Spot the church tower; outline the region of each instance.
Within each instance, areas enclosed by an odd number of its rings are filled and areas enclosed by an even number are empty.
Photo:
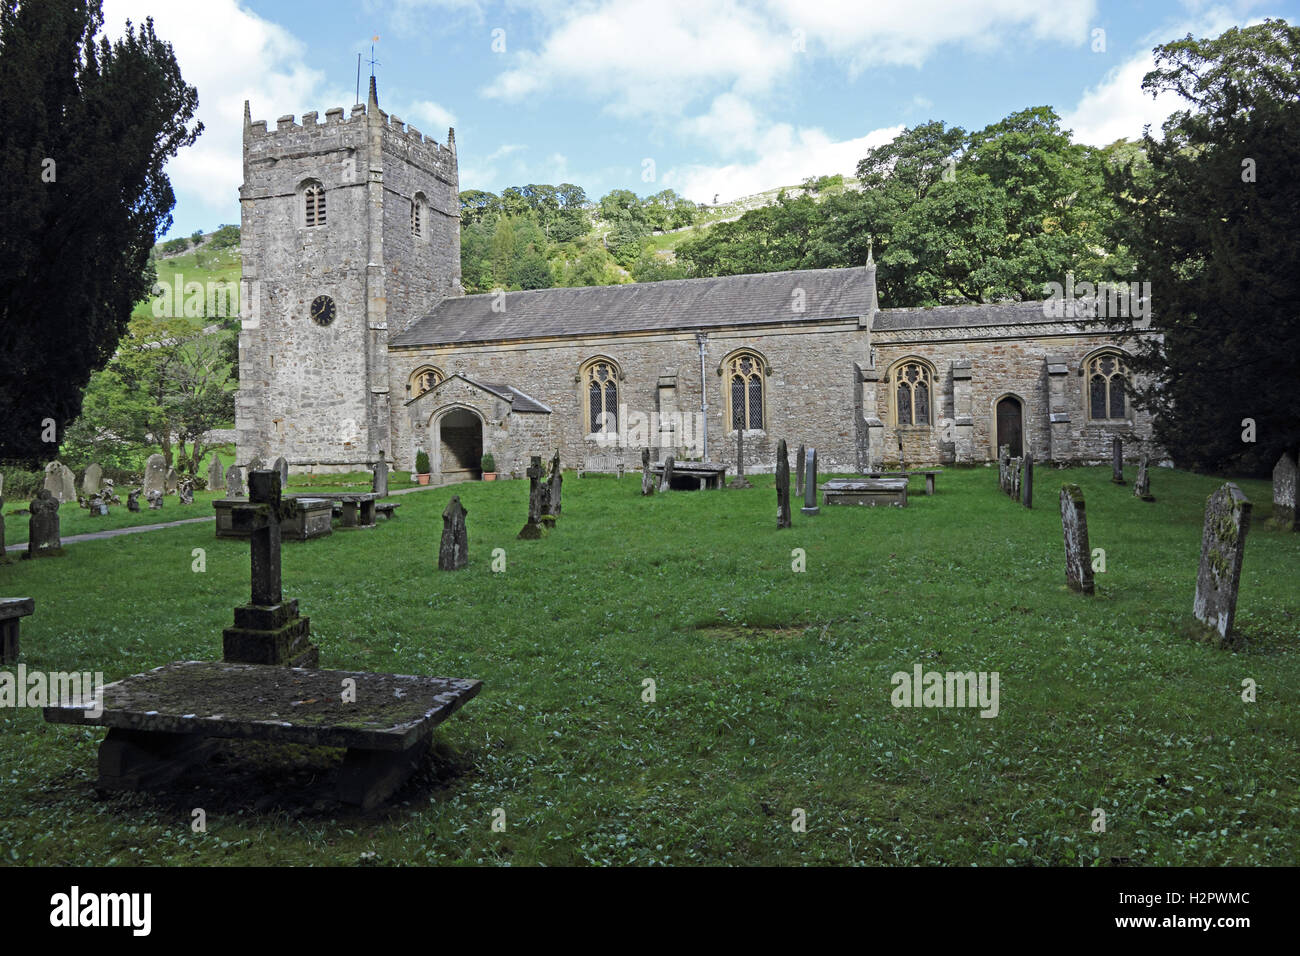
[[[316,113],[281,117],[270,131],[265,121],[253,122],[247,102],[244,116],[242,210],[242,326],[239,345],[240,382],[236,402],[237,462],[284,456],[294,470],[336,472],[363,470],[370,461],[392,457],[388,341],[442,298],[460,294],[459,189],[454,130],[443,146],[380,110],[373,76],[367,103],[354,106],[349,117],[339,108],[328,110],[322,123]]]

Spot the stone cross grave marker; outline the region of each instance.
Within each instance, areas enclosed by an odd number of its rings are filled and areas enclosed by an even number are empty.
[[[232,465],[226,475],[226,494],[228,498],[244,497],[245,494],[242,469],[236,465]]]
[[[461,503],[458,495],[453,495],[443,514],[443,528],[439,551],[438,566],[440,570],[449,571],[459,570],[467,565],[468,555],[466,519],[467,512]]]
[[[1245,543],[1250,524],[1252,505],[1235,483],[1225,483],[1207,499],[1200,562],[1193,610],[1195,617],[1217,633],[1222,642],[1234,641],[1233,629]]]
[[[161,454],[156,453],[149,456],[146,465],[142,488],[146,501],[150,497],[149,492],[156,490],[161,493],[164,489],[167,470],[165,460]]]
[[[817,455],[815,447],[806,450],[806,457],[803,469],[805,494],[804,495],[804,504],[800,512],[805,515],[819,515],[818,499],[817,470]]]
[[[795,464],[795,494],[796,500],[804,497],[805,477],[804,471],[806,458],[806,451],[805,447],[802,443],[798,449]]]
[[[1112,482],[1121,485],[1126,484],[1123,474],[1123,447],[1122,440],[1117,436],[1112,439]]]
[[[557,449],[551,462],[548,484],[547,505],[547,513],[552,516],[557,517],[561,515],[562,501],[562,488],[563,476],[559,450]]]
[[[100,492],[103,475],[101,466],[97,463],[92,462],[85,470],[83,474],[82,489],[82,494],[88,498]]]
[[[378,494],[382,497],[386,497],[389,493],[389,467],[387,461],[382,458],[373,465],[372,491]]]
[[[1067,484],[1062,486],[1060,497],[1061,518],[1065,551],[1067,582],[1070,588],[1091,596],[1095,591],[1084,499],[1081,488],[1076,484]]]
[[[646,447],[642,449],[642,476],[641,495],[646,496],[653,494],[655,489],[655,482],[651,471],[650,460],[650,449]]]
[[[735,489],[745,489],[753,487],[747,479],[745,475],[743,429],[738,428],[736,431],[737,437],[737,473],[735,477],[728,487]]]
[[[778,529],[788,528],[792,527],[790,499],[790,474],[786,441],[782,439],[778,441],[776,469],[776,488],[778,508],[777,523]]]
[[[1021,501],[1024,507],[1032,509],[1034,460],[1031,453],[1026,453],[1023,460],[1022,469],[1021,492]]]
[[[674,457],[670,455],[666,458],[660,478],[658,490],[661,492],[666,492],[671,490],[671,485],[675,463]]]
[[[274,470],[258,470],[249,473],[249,502],[232,506],[232,524],[235,529],[250,534],[251,594],[249,602],[234,609],[235,625],[223,630],[223,661],[238,663],[315,667],[319,660],[319,650],[310,640],[309,618],[299,617],[297,600],[283,600],[281,578],[281,521],[287,508],[296,507],[293,499],[282,499],[279,473]]]
[[[1149,455],[1143,453],[1139,459],[1133,494],[1142,500],[1148,502],[1152,502],[1156,499],[1150,494],[1149,468]]]
[[[542,524],[542,509],[543,503],[542,494],[544,469],[542,465],[540,456],[531,456],[530,465],[525,472],[530,482],[528,520],[519,533],[518,538],[528,540],[539,539],[544,536],[546,530]]]
[[[61,502],[47,489],[42,489],[29,506],[29,535],[26,558],[62,555],[58,509]]]
[[[223,466],[218,455],[213,453],[207,472],[208,484],[208,489],[213,492],[219,492],[223,486],[224,480]]]
[[[1300,471],[1296,456],[1284,451],[1274,468],[1272,478],[1273,509],[1272,520],[1274,525],[1284,530],[1300,531],[1300,481],[1297,476]]]

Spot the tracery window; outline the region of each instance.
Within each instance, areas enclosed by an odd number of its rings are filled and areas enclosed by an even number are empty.
[[[896,423],[901,426],[927,426],[933,423],[933,390],[934,376],[932,368],[926,363],[916,360],[908,360],[895,367],[891,377],[894,383],[895,415]]]
[[[759,430],[764,429],[764,380],[766,369],[763,361],[756,353],[742,352],[730,357],[726,367],[727,394],[729,409],[728,418],[732,429]]]
[[[587,363],[581,376],[586,396],[585,413],[587,432],[591,434],[617,434],[619,402],[618,389],[619,369],[613,362],[601,359]]]
[[[1096,421],[1123,420],[1127,417],[1126,387],[1128,376],[1128,370],[1121,352],[1104,352],[1088,360],[1087,367],[1089,419]]]
[[[412,373],[408,383],[408,388],[411,398],[417,397],[437,386],[443,379],[443,373],[438,369],[431,366],[424,366]]]

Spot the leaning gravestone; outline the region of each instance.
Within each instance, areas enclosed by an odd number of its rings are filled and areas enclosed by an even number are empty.
[[[439,570],[452,571],[465,567],[467,563],[467,545],[466,510],[462,505],[458,495],[453,495],[443,514],[443,530],[440,545],[438,564]]]
[[[1032,509],[1034,459],[1031,453],[1026,453],[1023,460],[1021,487],[1021,501],[1024,507]]]
[[[272,465],[272,469],[280,473],[281,487],[283,489],[287,488],[289,473],[287,461],[283,456],[279,456]]]
[[[790,477],[787,446],[785,440],[781,439],[778,443],[776,469],[776,490],[778,501],[778,529],[788,528],[792,526],[790,502]]]
[[[752,488],[751,484],[747,479],[745,475],[743,429],[737,429],[737,473],[735,479],[727,486],[732,489],[745,489]]]
[[[805,462],[801,472],[804,479],[805,493],[804,504],[800,512],[805,515],[819,515],[819,509],[817,503],[818,488],[817,481],[817,462],[816,449],[807,449]]]
[[[658,491],[663,492],[670,491],[675,465],[675,461],[673,456],[668,456],[665,461],[660,479]]]
[[[163,501],[164,497],[162,491],[153,490],[146,493],[150,510],[161,510],[163,507]]]
[[[526,472],[530,482],[528,520],[517,536],[519,539],[534,540],[542,538],[548,529],[542,524],[543,506],[543,481],[544,471],[540,456],[531,456],[530,465]]]
[[[139,500],[142,493],[142,489],[136,489],[128,493],[128,498],[127,502],[128,512],[137,513],[141,511]]]
[[[1077,484],[1062,485],[1060,497],[1061,516],[1065,549],[1067,582],[1070,588],[1088,595],[1094,594],[1095,590],[1083,492]]]
[[[223,484],[224,480],[223,468],[219,456],[214,453],[210,462],[207,473],[208,485],[208,490],[214,492],[219,492]]]
[[[561,498],[563,477],[559,452],[557,448],[551,463],[546,502],[548,514],[556,517],[560,516],[562,504]]]
[[[228,498],[244,497],[245,493],[244,489],[242,469],[237,466],[232,465],[226,473],[226,494]]]
[[[164,457],[160,454],[155,453],[148,458],[146,465],[142,489],[145,498],[149,499],[149,493],[156,490],[160,493],[164,492],[166,476],[168,471]]]
[[[804,472],[806,457],[806,451],[805,446],[801,443],[797,452],[795,466],[796,470],[795,481],[795,493],[796,499],[804,497],[805,491],[805,476]]]
[[[653,494],[655,489],[654,479],[650,467],[650,449],[647,447],[642,449],[642,480],[641,495],[646,496]]]
[[[99,493],[103,477],[102,468],[98,463],[91,463],[85,470],[83,474],[82,489],[82,494],[88,498]]]
[[[1232,631],[1237,603],[1244,546],[1249,529],[1252,504],[1235,484],[1227,482],[1207,499],[1201,554],[1194,605],[1194,615],[1218,634],[1222,641],[1231,642],[1234,637]]]
[[[166,473],[164,481],[164,494],[170,495],[177,493],[179,485],[179,477],[174,467],[169,467]]]
[[[1150,494],[1149,469],[1149,458],[1148,454],[1142,454],[1139,460],[1133,493],[1135,497],[1147,502],[1152,502],[1156,499]]]
[[[1300,531],[1300,480],[1298,480],[1298,469],[1297,456],[1284,452],[1274,468],[1272,478],[1273,506],[1272,523],[1283,530]]]
[[[29,532],[27,558],[62,555],[58,510],[60,502],[48,489],[43,489],[29,505]]]
[[[389,467],[387,461],[382,458],[373,465],[372,491],[382,497],[387,497],[389,493]]]
[[[1121,438],[1115,436],[1112,441],[1112,482],[1121,485],[1126,484],[1123,474],[1123,450]]]

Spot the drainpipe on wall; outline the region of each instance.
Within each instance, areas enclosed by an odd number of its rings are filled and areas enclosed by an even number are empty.
[[[702,459],[708,461],[707,441],[708,417],[707,390],[705,372],[705,359],[707,340],[707,335],[702,332],[696,332],[696,339],[699,350],[701,385],[701,412],[703,425],[702,442]]]

